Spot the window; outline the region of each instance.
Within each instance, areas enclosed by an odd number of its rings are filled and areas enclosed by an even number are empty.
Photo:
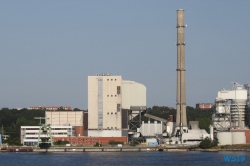
[[[117,112],[119,112],[121,108],[121,104],[117,104]]]
[[[109,79],[106,80],[109,81]]]
[[[121,92],[121,87],[119,86],[117,86],[117,94],[120,94]]]

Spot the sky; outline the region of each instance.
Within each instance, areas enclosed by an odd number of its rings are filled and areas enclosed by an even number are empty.
[[[27,0],[0,1],[0,108],[6,107],[11,108],[28,108],[32,106],[69,106],[73,108],[88,109],[87,77],[103,73],[120,76],[125,80],[135,81],[144,84],[147,89],[147,108],[157,105],[162,106],[176,107],[176,82],[177,52],[176,48],[177,36],[176,24],[177,20],[176,10],[185,9],[185,31],[186,81],[186,89],[187,105],[194,107],[196,103],[213,103],[219,90],[232,88],[231,82],[237,82],[241,84],[250,84],[249,69],[250,56],[249,52],[250,26],[249,11],[250,1],[246,0],[237,1],[229,0],[225,1],[173,0],[73,0],[45,0],[41,1]]]

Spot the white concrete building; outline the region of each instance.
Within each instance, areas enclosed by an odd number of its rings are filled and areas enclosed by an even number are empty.
[[[147,137],[152,136],[150,137],[158,135],[163,133],[164,129],[166,128],[162,122],[158,123],[156,122],[158,121],[154,121],[154,123],[150,123],[150,121],[147,122],[149,123],[144,123],[144,121],[142,121],[142,124],[139,130],[139,131],[142,135]]]
[[[46,111],[45,114],[46,120],[46,124],[50,124],[52,126],[62,126],[66,125],[75,126],[83,126],[83,122],[84,112],[82,111]]]
[[[38,141],[39,132],[40,126],[21,126],[21,133],[20,131],[21,137],[21,144],[26,145],[37,145]],[[75,134],[74,127],[70,126],[51,126],[51,133],[52,137],[68,137],[75,136]]]
[[[146,87],[143,85],[133,81],[124,81],[121,76],[112,76],[108,73],[104,73],[96,76],[88,76],[88,136],[127,136],[128,126],[128,110],[133,106],[146,106]]]

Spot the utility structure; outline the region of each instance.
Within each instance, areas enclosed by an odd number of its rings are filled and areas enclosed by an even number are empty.
[[[185,70],[186,72],[185,65],[185,51],[184,30],[186,26],[184,23],[184,11],[183,9],[179,9],[178,11],[177,9],[177,27],[176,25],[177,31],[177,70],[176,68],[177,74],[177,90],[176,107],[177,111],[176,118],[176,122],[175,135],[181,136],[183,132],[187,132],[187,127],[186,108],[186,93]]]
[[[224,89],[218,92],[218,96],[216,98],[215,102],[216,110],[212,117],[214,132],[217,132],[230,131],[230,129],[246,129],[247,120],[248,115],[246,110],[248,109],[249,104],[249,86],[250,85],[246,84],[244,86],[239,84],[236,82],[232,82],[234,87],[230,90],[226,90]]]
[[[41,148],[48,148],[52,146],[53,146],[52,134],[52,130],[50,124],[43,124],[41,123],[41,119],[47,119],[44,117],[36,117],[33,119],[39,119],[40,121],[39,125],[40,125],[39,129],[38,138],[38,146]]]

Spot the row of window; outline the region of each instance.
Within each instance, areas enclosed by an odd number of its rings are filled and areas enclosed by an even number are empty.
[[[71,138],[71,141],[91,141],[91,139],[87,139],[81,138],[80,140],[73,138]],[[92,141],[98,141],[98,139],[92,139]],[[65,139],[68,141],[70,141],[70,138]],[[53,141],[58,141],[56,139]],[[64,139],[61,140],[64,141]],[[59,138],[58,140],[60,140]]]
[[[109,97],[109,96],[112,97],[114,97],[112,96],[114,95],[108,95],[106,96]],[[117,95],[115,95],[113,96],[116,97],[117,97]]]
[[[71,128],[51,128],[51,130],[66,130],[71,131]],[[39,130],[39,128],[22,128],[22,130]],[[75,130],[73,127],[72,130]]]
[[[109,114],[113,115],[111,114],[118,114],[116,112],[112,113],[114,112],[108,113],[110,112],[107,112],[108,116]]]
[[[113,80],[113,79],[110,79],[112,82]],[[108,82],[110,80],[108,79],[107,79]],[[114,81],[116,81],[116,80],[115,78]]]

